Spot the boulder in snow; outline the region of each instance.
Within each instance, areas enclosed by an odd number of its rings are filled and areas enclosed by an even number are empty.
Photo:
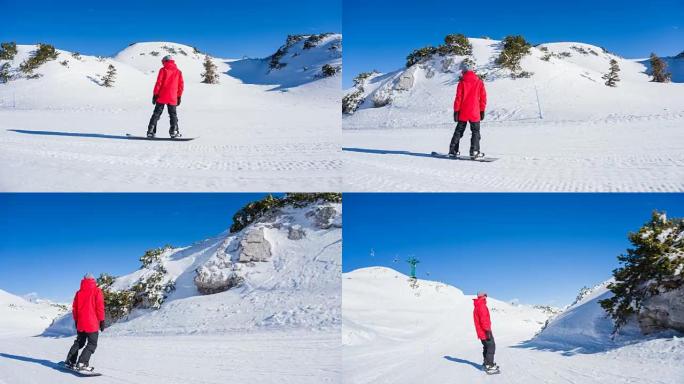
[[[684,286],[678,289],[654,296],[647,299],[643,302],[638,316],[638,320],[641,331],[645,334],[649,334],[655,332],[667,329],[672,329],[684,332]]]
[[[257,228],[259,229],[254,229],[247,233],[240,242],[239,262],[265,261],[268,261],[271,256],[271,245],[265,237],[263,228]]]

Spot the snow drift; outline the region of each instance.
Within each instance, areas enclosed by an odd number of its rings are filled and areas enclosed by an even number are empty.
[[[110,335],[214,334],[235,331],[264,330],[334,330],[340,327],[341,273],[341,204],[319,202],[300,208],[290,206],[269,214],[235,234],[226,232],[187,247],[164,249],[157,260],[130,274],[116,278],[110,288],[114,291],[128,290],[154,276],[159,277],[159,286],[173,285],[173,290],[153,292],[165,297],[158,309],[147,302],[105,331]],[[73,323],[68,313],[46,330],[45,335],[60,336],[74,334]],[[214,283],[218,293],[201,294],[208,281]],[[257,242],[257,249],[268,250],[268,256],[253,253]]]

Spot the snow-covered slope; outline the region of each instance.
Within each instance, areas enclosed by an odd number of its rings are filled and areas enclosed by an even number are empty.
[[[129,316],[106,330],[109,335],[157,335],[209,333],[213,334],[234,331],[291,329],[320,330],[335,330],[340,326],[341,220],[341,204],[317,203],[304,208],[288,207],[234,234],[224,233],[188,247],[170,249],[162,253],[160,260],[130,274],[117,278],[111,287],[113,291],[130,290],[138,281],[144,281],[162,268],[164,272],[160,285],[172,281],[175,286],[159,309],[137,309]],[[215,294],[201,294],[195,281],[199,273],[205,281],[220,281],[228,276],[237,276],[244,281],[238,286]],[[246,242],[270,249],[270,255],[263,261],[245,259]],[[48,328],[46,335],[66,335],[75,331],[68,315]],[[321,222],[322,211],[332,215]]]
[[[522,69],[532,73],[532,77],[512,79],[509,72],[495,65],[494,61],[502,49],[501,41],[471,38],[476,72],[485,75],[488,95],[487,121],[508,121],[540,118],[540,112],[545,120],[595,120],[623,116],[678,115],[684,114],[684,108],[679,101],[684,97],[684,84],[671,83],[665,84],[650,82],[646,67],[637,60],[625,59],[588,44],[572,42],[542,44],[531,48],[531,53],[521,60]],[[344,128],[367,128],[390,127],[404,128],[449,125],[456,84],[461,73],[460,66],[465,56],[442,56],[435,54],[432,58],[404,69],[369,79],[364,87],[366,99],[355,114],[345,117]],[[607,72],[611,58],[619,62],[621,80],[615,88],[605,86],[601,76]],[[346,92],[354,92],[355,87]]]
[[[671,73],[671,78],[672,82],[680,83],[684,83],[684,51],[679,54],[675,56],[664,57],[662,58],[665,62],[667,66],[666,71]],[[649,59],[645,59],[638,61],[642,64],[650,71],[651,66]]]
[[[279,48],[274,55],[264,59],[246,59],[231,61],[229,75],[237,77],[246,83],[261,84],[278,84],[280,89],[296,86],[314,81],[324,79],[340,88],[339,76],[326,77],[322,69],[326,65],[341,71],[342,59],[342,35],[329,33],[317,35],[298,35],[290,36],[285,44]]]
[[[53,303],[43,300],[32,302],[20,297],[0,289],[0,336],[15,335],[34,335],[39,333],[43,330],[56,318],[62,314],[67,310],[65,306]]]
[[[497,344],[495,360],[502,368],[502,374],[491,378],[481,371],[482,346],[476,337],[472,317],[472,295],[466,295],[457,288],[436,282],[418,280],[418,288],[411,287],[407,276],[388,268],[375,267],[356,270],[343,275],[343,382],[356,384],[369,383],[440,383],[454,381],[472,383],[489,383],[492,379],[498,383],[602,384],[607,383],[674,383],[684,376],[681,360],[684,356],[684,339],[678,337],[657,339],[612,350],[587,354],[546,349],[528,342],[550,316],[546,311],[525,305],[513,305],[490,298],[488,302],[492,319],[493,334]],[[602,333],[605,326],[592,308],[586,306],[605,292],[598,289],[550,323],[546,331],[550,335],[557,329],[556,335],[561,338],[590,337],[596,332]],[[567,321],[588,321],[587,330],[583,331],[583,324],[568,324],[564,328],[575,333],[565,333],[557,327]]]
[[[170,42],[146,42],[133,44],[112,57],[102,58],[60,50],[57,59],[44,63],[33,72],[40,78],[28,79],[17,71],[22,62],[37,49],[32,45],[18,45],[18,53],[12,61],[0,60],[0,65],[9,62],[14,79],[0,85],[0,163],[5,165],[0,172],[0,190],[7,191],[253,191],[257,190],[310,192],[339,191],[341,162],[339,156],[340,113],[340,74],[323,78],[319,77],[323,65],[339,65],[341,53],[332,49],[340,35],[331,35],[296,57],[282,57],[289,65],[266,74],[264,65],[269,59],[247,60],[211,57],[219,72],[218,84],[202,84],[204,53],[197,53],[191,46]],[[144,135],[152,112],[152,93],[162,56],[172,54],[184,76],[185,90],[178,111],[179,125],[182,135],[196,139],[185,144],[128,140],[126,134]],[[101,86],[109,65],[116,67],[116,76],[112,87]],[[165,111],[157,127],[157,136],[167,136],[169,121]],[[233,76],[232,66],[241,67],[241,77]],[[300,43],[291,49],[301,51]]]

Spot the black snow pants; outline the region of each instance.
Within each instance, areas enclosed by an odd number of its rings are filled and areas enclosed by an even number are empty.
[[[175,105],[156,103],[153,113],[148,126],[148,132],[156,133],[156,129],[157,123],[161,116],[165,105],[167,106],[169,116],[170,120],[170,127],[169,132],[173,133],[178,131],[178,121],[176,107]]]
[[[90,333],[84,332],[78,332],[75,340],[67,355],[66,362],[71,364],[82,363],[88,366],[91,355],[96,351],[99,332],[94,332]],[[78,352],[85,346],[85,348],[78,358]]]
[[[459,143],[464,134],[466,129],[466,125],[468,122],[464,121],[458,121],[456,128],[451,141],[450,145],[449,154],[455,154],[459,152]],[[470,152],[471,156],[474,152],[480,152],[480,122],[469,122],[471,133],[471,139]]]
[[[494,338],[491,331],[487,331],[488,339],[484,340],[480,340],[483,346],[483,357],[485,365],[494,365],[494,360],[495,350],[496,348]]]

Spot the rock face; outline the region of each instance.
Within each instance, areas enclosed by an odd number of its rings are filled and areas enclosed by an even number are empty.
[[[313,210],[307,213],[307,216],[313,218],[314,224],[319,228],[324,229],[328,229],[332,227],[342,227],[334,221],[336,220],[337,212],[335,208],[331,206],[324,206],[322,207],[317,207]]]
[[[265,239],[263,227],[248,232],[240,242],[239,262],[259,262],[268,261],[271,256],[271,244]]]
[[[413,66],[402,73],[396,81],[395,86],[394,84],[394,89],[398,91],[405,91],[409,90],[413,87],[415,79],[415,73],[418,66]]]
[[[199,292],[204,295],[222,292],[230,289],[241,284],[243,279],[232,271],[228,270],[222,270],[215,267],[202,266],[198,269],[194,282]]]
[[[643,333],[647,334],[667,329],[672,329],[684,332],[684,286],[675,290],[651,297],[644,301],[640,312],[638,316],[639,325]]]
[[[288,230],[288,239],[293,240],[300,240],[305,237],[306,233],[303,228],[299,225],[293,225],[295,226],[290,226]]]

